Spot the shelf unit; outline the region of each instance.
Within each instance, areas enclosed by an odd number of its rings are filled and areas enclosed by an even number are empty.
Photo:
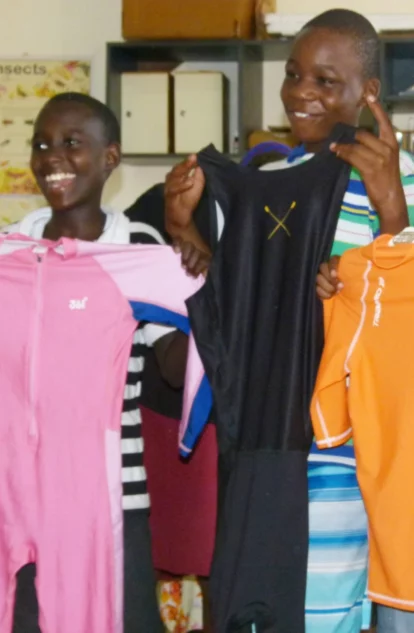
[[[247,150],[247,139],[250,132],[263,128],[263,61],[282,61],[286,59],[292,37],[276,37],[262,41],[230,40],[131,41],[107,43],[107,103],[121,120],[121,76],[122,72],[147,71],[165,71],[172,72],[178,68],[188,70],[213,70],[223,72],[229,80],[228,103],[229,119],[228,123],[230,156],[237,161]],[[396,108],[403,109],[414,114],[414,94],[400,94],[414,85],[414,35],[381,35],[381,67],[382,101],[389,112]],[[150,154],[124,154],[124,160],[149,164],[163,164],[179,161],[184,157],[177,154],[154,155]],[[238,148],[233,142],[238,135]]]
[[[384,35],[381,39],[381,63],[382,97],[385,104],[414,104],[414,37],[400,36],[389,37]],[[411,93],[406,92],[409,88],[413,89]]]
[[[255,41],[231,40],[222,40],[138,41],[107,44],[107,103],[121,121],[121,76],[122,72],[145,71],[165,71],[172,72],[179,67],[186,70],[212,70],[224,72],[229,82],[228,100],[229,120],[228,124],[230,156],[237,160],[247,149],[246,140],[251,131],[261,129],[263,117],[263,60],[283,60],[287,55],[288,38],[278,40]],[[182,157],[176,154],[160,155],[129,155],[123,158],[134,162],[139,161],[151,164],[179,161]],[[238,139],[237,149],[234,142],[236,135]]]

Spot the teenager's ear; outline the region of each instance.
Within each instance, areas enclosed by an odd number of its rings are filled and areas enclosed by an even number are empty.
[[[380,97],[381,85],[380,80],[372,78],[366,81],[363,98],[364,100],[364,105],[366,104],[368,97],[374,97],[376,101]]]
[[[111,143],[106,149],[106,163],[108,171],[113,171],[120,164],[121,158],[121,149],[119,143]]]

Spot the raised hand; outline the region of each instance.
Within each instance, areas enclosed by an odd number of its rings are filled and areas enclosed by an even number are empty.
[[[185,160],[175,166],[169,173],[166,178],[164,190],[165,200],[165,218],[167,230],[174,227],[185,228],[191,224],[193,214],[200,200],[205,184],[205,178],[201,169],[197,164],[197,159],[196,155],[191,155]]]
[[[181,262],[184,269],[190,276],[197,277],[201,274],[205,276],[207,275],[211,259],[211,255],[197,248],[193,243],[185,241],[179,238],[176,238],[173,243],[174,252],[181,253]]]
[[[408,225],[408,219],[407,206],[401,181],[398,143],[390,120],[379,102],[372,96],[367,98],[367,103],[379,126],[379,137],[364,130],[358,130],[356,134],[356,143],[350,144],[332,144],[331,149],[336,155],[358,170],[362,178],[372,205],[379,215],[382,233],[397,233]]]
[[[321,264],[316,280],[316,289],[318,297],[323,300],[332,298],[331,297],[342,289],[343,285],[338,278],[337,270],[339,262],[339,256],[334,256],[327,262]]]

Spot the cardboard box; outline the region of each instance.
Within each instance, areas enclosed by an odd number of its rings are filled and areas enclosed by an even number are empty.
[[[121,74],[121,141],[123,153],[128,154],[168,154],[171,150],[171,76],[165,72],[133,72]]]
[[[255,37],[255,20],[257,5],[257,0],[123,0],[122,30],[124,39],[202,39],[235,38],[248,39]]]
[[[183,72],[174,73],[174,153],[191,153],[196,152],[212,142],[219,151],[227,151],[228,145],[227,131],[228,127],[228,115],[227,80],[221,72]]]

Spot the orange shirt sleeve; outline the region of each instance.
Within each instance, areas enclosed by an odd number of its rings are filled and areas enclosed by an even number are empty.
[[[311,405],[311,415],[316,441],[319,448],[326,448],[340,445],[349,440],[352,434],[352,428],[348,410],[348,381],[351,371],[351,362],[354,357],[362,327],[362,303],[359,299],[364,291],[364,280],[359,267],[352,265],[352,255],[348,258],[345,254],[341,259],[340,270],[341,279],[349,277],[348,273],[352,273],[352,283],[348,286],[352,292],[347,292],[346,284],[343,290],[324,306],[325,329],[326,339]]]

